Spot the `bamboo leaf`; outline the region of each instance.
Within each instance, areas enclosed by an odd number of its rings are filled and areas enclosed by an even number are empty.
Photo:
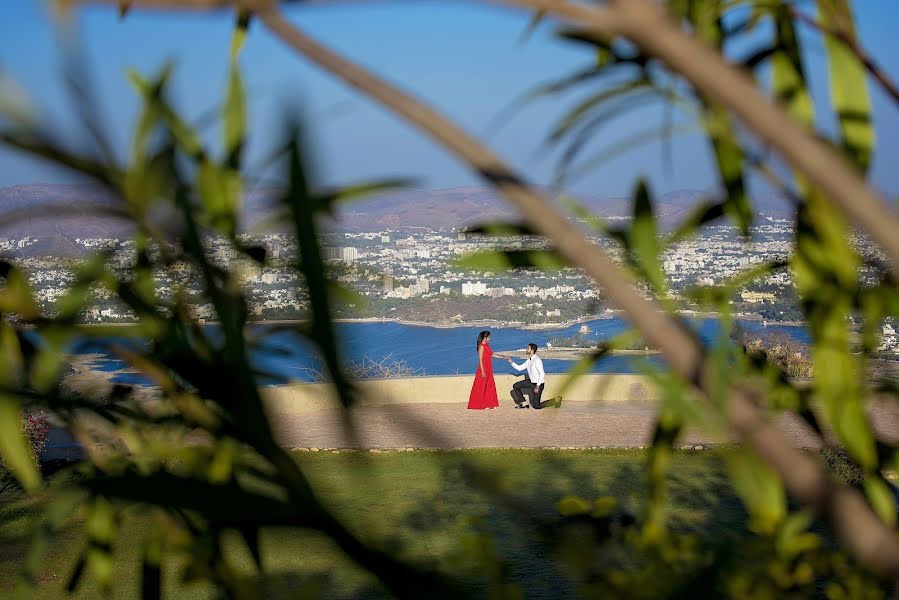
[[[706,109],[707,130],[711,139],[713,151],[726,196],[723,206],[724,210],[740,230],[742,235],[748,236],[754,217],[754,212],[746,192],[745,176],[744,172],[745,160],[744,154],[729,114],[722,106],[709,104]]]
[[[557,508],[560,515],[564,517],[568,517],[590,513],[592,507],[588,501],[578,496],[568,496],[558,501]]]
[[[592,172],[613,160],[632,150],[660,140],[665,136],[674,137],[672,136],[693,132],[697,129],[695,125],[678,125],[670,127],[655,127],[629,135],[623,139],[605,147],[574,165],[567,165],[564,173],[565,181],[571,182]]]
[[[49,326],[40,329],[41,342],[38,346],[38,351],[30,367],[30,381],[33,388],[39,392],[46,393],[53,389],[61,376],[65,363],[66,356],[65,352],[73,338],[73,333],[69,328],[60,326]]]
[[[210,482],[216,484],[223,483],[229,480],[232,476],[235,461],[238,449],[237,442],[230,438],[223,438],[216,443],[212,461],[207,470],[207,476]]]
[[[20,484],[29,492],[35,492],[41,486],[41,478],[31,446],[23,427],[23,413],[21,405],[17,397],[7,393],[0,393],[0,455]]]
[[[585,356],[581,358],[569,369],[566,377],[563,381],[557,395],[564,396],[575,382],[583,375],[590,372],[594,365],[610,352],[608,347],[603,347],[591,351]]]
[[[872,115],[872,106],[865,67],[844,42],[826,34],[824,37],[830,85],[831,103],[838,116],[843,149],[862,171],[868,170],[875,143],[875,132]],[[855,25],[849,0],[817,0],[819,18],[823,28],[836,29],[851,39],[856,37]]]
[[[455,269],[471,271],[503,271],[521,268],[534,268],[542,270],[558,270],[569,265],[563,257],[553,250],[492,250],[471,253],[453,261],[452,265]]]
[[[211,225],[229,237],[233,237],[236,232],[236,216],[242,193],[243,185],[242,177],[238,171],[227,167],[222,167],[209,161],[204,161],[200,164],[197,174],[197,180],[198,190],[208,214]]]
[[[246,39],[252,15],[249,11],[239,10],[237,14],[235,28],[232,37],[230,49],[230,56],[232,61],[236,60],[239,54],[242,49]]]
[[[667,289],[667,285],[660,260],[660,244],[658,236],[658,231],[652,205],[653,201],[648,186],[644,180],[639,180],[633,198],[634,207],[633,218],[630,228],[627,233],[629,244],[629,249],[632,253],[634,262],[658,294],[664,294]]]
[[[707,200],[697,205],[690,213],[677,227],[674,231],[670,233],[665,241],[665,247],[669,247],[692,236],[696,232],[700,230],[704,225],[719,219],[725,214],[725,206],[723,203]]]
[[[740,449],[725,454],[725,462],[734,488],[744,503],[751,516],[751,528],[763,534],[773,533],[786,517],[786,496],[783,485],[776,472],[763,461],[746,449]]]
[[[803,67],[799,39],[796,33],[789,7],[784,5],[774,10],[774,20],[779,51],[775,52],[771,59],[771,71],[772,91],[775,98],[782,103],[791,115],[806,127],[811,128],[814,122],[814,110]]]
[[[7,120],[12,124],[27,129],[33,129],[37,122],[37,116],[33,108],[34,103],[24,88],[4,71],[0,69],[0,118]]]
[[[525,30],[521,35],[519,39],[519,43],[525,42],[529,39],[540,24],[545,18],[546,14],[546,10],[541,8],[534,11]]]
[[[40,518],[39,526],[35,528],[31,542],[24,560],[23,570],[16,589],[16,598],[34,598],[40,572],[47,566],[47,555],[52,546],[54,537],[75,512],[82,501],[82,494],[74,493],[69,489],[54,490],[52,498]]]
[[[23,353],[19,338],[12,326],[0,321],[0,386],[7,388],[13,388],[21,384],[23,377],[24,366]]]
[[[501,237],[534,236],[539,235],[528,222],[515,223],[507,222],[490,222],[472,225],[463,229],[463,233],[468,234],[478,235],[497,236]]]
[[[232,169],[238,169],[240,162],[241,152],[244,146],[246,133],[246,98],[239,68],[233,62],[230,71],[227,93],[222,115],[224,139],[224,147],[226,155],[226,164]]]
[[[616,98],[625,97],[632,92],[643,90],[652,85],[646,78],[640,78],[602,91],[592,95],[579,103],[563,116],[555,126],[549,136],[550,142],[556,142],[568,133],[571,129],[580,124],[589,112]]]
[[[873,474],[868,476],[864,479],[864,486],[865,492],[875,511],[885,523],[891,527],[895,527],[897,518],[895,499],[886,482],[878,476]]]
[[[86,567],[107,593],[111,588],[114,572],[114,561],[112,553],[112,546],[118,530],[116,510],[110,501],[102,497],[97,497],[91,506],[89,514],[85,524],[85,529],[89,538],[89,544],[84,557]]]
[[[26,275],[23,270],[5,261],[0,260],[0,278],[4,279],[4,285],[0,290],[0,313],[6,312],[14,314],[24,319],[29,320],[40,317],[40,308],[35,299]]]
[[[335,206],[370,197],[372,195],[411,187],[415,180],[406,178],[391,178],[342,187],[333,191],[315,196],[316,203],[329,213],[333,211]]]
[[[343,371],[339,347],[331,313],[331,301],[325,267],[320,248],[315,220],[317,207],[310,190],[297,130],[288,145],[289,186],[283,202],[289,209],[299,249],[298,269],[305,279],[309,295],[312,318],[308,335],[320,350],[343,405],[347,408],[354,402],[355,390]]]
[[[601,234],[608,235],[612,227],[600,216],[593,213],[585,206],[570,196],[562,196],[560,201],[562,205],[572,212],[577,219],[596,232]]]

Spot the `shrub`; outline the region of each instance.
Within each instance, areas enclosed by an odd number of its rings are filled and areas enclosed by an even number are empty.
[[[40,455],[46,447],[49,430],[49,424],[46,416],[42,411],[25,415],[22,420],[22,427],[30,443],[33,461],[38,464]],[[19,486],[16,479],[13,477],[6,465],[4,458],[0,454],[0,492]]]
[[[424,368],[412,368],[405,360],[393,360],[392,353],[377,360],[365,355],[361,361],[351,361],[344,365],[344,369],[350,379],[355,380],[418,377],[428,375]],[[305,370],[313,382],[321,382],[332,381],[327,373],[318,369],[307,368]]]

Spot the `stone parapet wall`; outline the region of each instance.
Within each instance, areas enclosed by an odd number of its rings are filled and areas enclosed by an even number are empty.
[[[392,404],[457,403],[463,406],[467,404],[473,380],[473,375],[459,376],[441,376],[375,380],[365,380],[358,383],[361,406],[375,406]],[[565,393],[565,402],[591,401],[605,403],[630,402],[655,402],[659,397],[659,392],[654,383],[645,376],[629,374],[591,374],[580,377]],[[269,414],[292,414],[337,407],[338,401],[332,385],[323,383],[290,384],[263,388],[263,395]],[[512,401],[509,392],[513,384],[522,378],[509,375],[495,375],[497,390],[501,406],[512,406]],[[543,399],[547,399],[558,394],[565,380],[566,375],[548,375]]]

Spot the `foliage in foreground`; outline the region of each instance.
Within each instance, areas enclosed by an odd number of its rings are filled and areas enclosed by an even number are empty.
[[[246,99],[235,55],[221,112],[222,144],[216,153],[168,100],[169,69],[152,79],[130,74],[142,104],[128,160],[114,160],[88,90],[72,79],[87,142],[75,150],[5,101],[1,141],[101,182],[119,198],[107,211],[132,223],[136,250],[133,269],[126,276],[110,270],[102,253],[83,264],[53,318],[42,315],[22,269],[0,261],[0,454],[26,490],[38,494],[43,484],[19,425],[22,408],[44,408],[71,427],[91,453],[75,477],[54,485],[18,584],[25,593],[33,589],[54,536],[78,513],[85,536],[67,587],[74,590],[87,575],[105,592],[116,584],[114,540],[126,534],[129,515],[139,510],[147,525],[141,545],[141,591],[145,597],[159,597],[172,558],[180,578],[204,582],[230,597],[255,597],[264,592],[244,575],[231,549],[238,543],[259,570],[267,570],[263,541],[269,531],[315,532],[397,597],[460,597],[471,591],[452,573],[357,527],[312,483],[310,471],[276,443],[259,395],[258,374],[249,358],[267,333],[247,330],[247,304],[234,266],[212,263],[205,244],[211,234],[227,239],[240,261],[264,264],[265,248],[248,246],[237,236],[240,204],[249,184],[244,161]],[[696,546],[671,517],[674,488],[667,479],[678,438],[689,425],[721,433],[728,427],[728,394],[738,382],[758,390],[769,413],[795,412],[816,432],[831,430],[861,473],[860,486],[884,527],[895,527],[896,505],[883,470],[899,461],[894,446],[876,437],[865,413],[867,386],[863,376],[882,319],[899,311],[890,265],[859,256],[850,242],[848,221],[807,177],[797,175],[776,182],[796,204],[795,251],[785,264],[762,265],[716,287],[695,290],[690,299],[722,314],[723,330],[693,378],[646,368],[664,390],[638,512],[622,510],[626,499],[590,494],[583,481],[573,480],[548,521],[536,528],[538,548],[560,548],[559,560],[573,567],[578,593],[701,593],[736,567],[722,593],[736,597],[814,594],[821,579],[841,578],[843,587],[823,591],[857,598],[856,582],[823,547],[807,514],[788,503],[782,478],[747,447],[722,456],[726,472],[768,559],[751,562],[721,533],[718,550]],[[659,261],[666,248],[711,221],[727,216],[744,235],[755,225],[746,187],[750,171],[772,172],[723,106],[697,92],[637,45],[587,29],[561,32],[588,52],[590,66],[536,91],[536,97],[583,89],[587,96],[554,127],[550,142],[565,144],[560,181],[579,169],[573,161],[606,121],[625,110],[661,100],[685,108],[708,138],[723,191],[665,236],[655,216],[653,192],[643,181],[634,185],[632,221],[614,228],[570,201],[566,204],[579,219],[622,245],[628,270],[675,320],[679,318]],[[334,332],[332,306],[353,296],[332,282],[318,244],[318,229],[341,201],[394,184],[386,182],[341,190],[323,190],[314,182],[300,128],[293,124],[274,154],[284,187],[273,208],[276,224],[290,229],[300,249],[294,267],[310,299],[307,320],[295,327],[317,350],[345,408],[352,406],[357,393]],[[787,2],[732,3],[671,1],[668,8],[699,38],[723,54],[760,39],[766,46],[739,62],[770,88],[794,120],[812,131],[816,121],[795,7]],[[813,340],[810,358],[815,378],[810,386],[796,386],[782,366],[732,344],[728,299],[750,281],[790,267]],[[79,335],[110,339],[103,328],[77,332],[73,325],[99,287],[132,311],[140,325],[129,332],[147,345],[114,345],[109,349],[159,386],[160,398],[144,403],[119,392],[75,397],[59,387],[65,352]],[[864,63],[824,30],[832,107],[839,126],[832,143],[861,171],[868,169],[875,138]],[[467,552],[488,574],[488,592],[497,597],[515,597],[490,518],[482,520]],[[170,269],[188,270],[199,283],[221,326],[214,337],[193,318],[185,289],[161,298],[153,274]],[[567,261],[551,247],[541,252],[498,252],[465,258],[459,265],[479,268],[558,267]],[[820,25],[855,36],[847,0],[821,0]],[[492,473],[475,463],[466,467],[469,478],[492,493],[491,508],[513,500],[491,487]],[[856,353],[848,325],[853,317],[861,322],[861,354]],[[573,368],[576,377],[604,354],[599,351]],[[532,234],[527,226],[502,224],[509,235]],[[623,546],[639,557],[625,565],[615,553]],[[625,346],[646,331],[625,333],[613,346]],[[684,586],[676,591],[654,588],[666,578]],[[240,13],[237,42],[243,39],[249,17]],[[496,186],[509,182],[493,173],[483,173]],[[696,379],[702,381],[706,395],[695,394]]]
[[[671,492],[667,517],[677,538],[665,552],[644,538],[646,452],[637,450],[477,450],[438,452],[300,452],[293,454],[316,490],[355,534],[392,546],[399,554],[432,564],[443,576],[458,578],[466,595],[537,598],[584,597],[661,598],[701,588],[705,595],[746,597],[787,596],[882,597],[882,586],[837,548],[826,529],[803,514],[796,516],[793,532],[774,537],[747,530],[745,510],[729,482],[722,458],[733,448],[708,451],[674,453],[667,480]],[[289,598],[301,590],[323,597],[381,598],[388,595],[376,580],[342,556],[325,538],[312,532],[265,529],[260,536],[260,555],[266,568],[259,570],[239,538],[227,535],[222,548],[233,559],[237,576],[261,590],[266,598]],[[143,541],[154,530],[154,518],[137,509],[123,512],[120,533],[114,538],[116,594],[131,598],[140,590]],[[86,542],[83,517],[76,513],[65,522],[37,575],[40,598],[64,597],[80,546]],[[27,551],[29,524],[40,519],[40,506],[20,495],[0,495],[0,535],[7,557]],[[172,553],[163,561],[163,590],[168,598],[210,598],[214,588],[201,582],[183,582],[176,576],[185,560]],[[87,573],[76,590],[77,597],[95,597],[103,591],[99,580]],[[0,594],[10,593],[18,564],[0,563]],[[51,487],[76,474],[62,472],[51,479]],[[568,495],[575,488],[584,498]]]

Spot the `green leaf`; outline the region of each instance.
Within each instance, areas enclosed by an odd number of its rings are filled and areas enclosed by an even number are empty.
[[[205,161],[200,164],[197,174],[197,183],[199,193],[209,217],[211,225],[229,237],[233,237],[236,231],[236,220],[237,210],[242,196],[243,182],[240,173],[235,170],[217,165],[209,161]]]
[[[607,347],[603,347],[596,350],[592,350],[585,356],[581,358],[569,369],[566,377],[562,383],[557,395],[564,396],[575,382],[583,375],[590,372],[593,366],[610,351]]]
[[[782,5],[774,10],[776,34],[779,50],[771,58],[771,73],[772,91],[776,99],[783,104],[789,113],[802,124],[811,129],[814,122],[814,110],[804,71],[799,39],[795,30],[790,6]]]
[[[504,237],[531,236],[539,235],[528,222],[515,223],[509,222],[490,222],[472,225],[463,229],[463,233],[475,235],[482,235]]]
[[[564,517],[574,516],[589,513],[591,510],[591,504],[586,500],[577,496],[568,496],[558,501],[557,506],[560,515]]]
[[[718,309],[724,307],[735,294],[751,283],[777,270],[787,267],[788,263],[780,261],[762,263],[744,270],[738,273],[729,279],[712,286],[698,286],[688,289],[685,295],[695,302]]]
[[[48,504],[41,515],[39,524],[35,529],[30,546],[24,560],[22,573],[17,586],[16,593],[17,598],[30,598],[37,597],[35,593],[39,576],[48,564],[47,555],[53,545],[54,537],[69,519],[75,514],[82,499],[83,494],[75,493],[69,488],[53,490],[52,499]]]
[[[858,296],[860,260],[850,242],[849,228],[843,216],[832,209],[827,201],[812,189],[798,212],[796,250],[791,259],[796,287],[804,302],[808,326],[814,341],[812,355],[816,376],[813,388],[823,405],[829,422],[853,457],[867,470],[872,470],[877,463],[874,437],[865,412],[861,376],[863,365],[854,352],[848,322]]]
[[[342,404],[348,408],[355,400],[355,390],[343,370],[339,347],[331,313],[331,301],[325,265],[322,256],[315,219],[318,207],[312,197],[299,138],[299,130],[295,129],[288,145],[288,175],[289,187],[283,199],[284,204],[289,208],[294,232],[298,243],[299,255],[298,271],[305,279],[309,295],[312,319],[306,335],[316,344],[335,385]]]
[[[786,559],[791,560],[798,555],[820,547],[822,543],[820,536],[807,531],[813,521],[811,513],[807,511],[801,511],[789,515],[777,533],[775,543],[779,556]]]
[[[36,492],[41,487],[41,478],[31,446],[23,427],[23,412],[19,400],[16,396],[6,393],[0,393],[0,454],[12,473],[25,489],[30,492]]]
[[[23,354],[19,339],[14,328],[0,320],[0,386],[8,388],[13,388],[22,382],[24,367]]]
[[[519,39],[520,43],[526,42],[532,35],[539,25],[544,19],[546,15],[546,9],[541,8],[534,11],[525,30],[521,35]]]
[[[754,212],[746,192],[745,176],[744,172],[745,158],[733,123],[727,110],[716,104],[707,104],[706,109],[706,129],[710,138],[718,170],[726,195],[723,209],[739,228],[742,235],[748,236],[754,217]]]
[[[187,155],[199,162],[206,159],[206,153],[199,136],[172,108],[163,97],[163,90],[172,70],[172,65],[167,63],[154,83],[149,82],[138,73],[134,71],[129,71],[128,76],[133,86],[143,97],[146,106],[144,110],[158,116],[168,129],[175,141]],[[138,149],[145,148],[146,140],[149,124],[144,124],[142,119],[140,132],[142,137],[135,141]]]
[[[101,282],[110,283],[113,276],[106,268],[106,264],[110,257],[109,253],[96,253],[75,269],[75,282],[57,302],[55,307],[58,312],[57,319],[63,321],[73,319],[85,308],[92,298],[91,289],[94,284]]]
[[[565,165],[564,181],[569,183],[594,171],[612,160],[619,158],[630,151],[648,144],[656,142],[667,137],[672,138],[676,135],[695,133],[697,128],[695,124],[679,125],[664,127],[653,127],[645,130],[630,134],[626,137],[614,143],[607,143],[597,152],[583,159],[575,165]]]
[[[577,220],[583,223],[596,232],[605,235],[609,235],[612,227],[600,216],[593,213],[585,206],[572,197],[566,195],[561,197],[560,201],[562,205],[572,212]]]
[[[457,259],[451,264],[455,269],[471,271],[504,271],[519,268],[534,268],[544,270],[557,270],[569,266],[566,259],[553,250],[490,250],[471,253]]]
[[[245,142],[246,130],[246,99],[239,68],[236,64],[232,64],[230,72],[226,99],[223,108],[222,118],[223,122],[224,144],[227,165],[233,169],[237,169],[240,163],[240,155]]]
[[[872,116],[872,106],[868,85],[868,77],[864,66],[843,41],[837,39],[831,35],[824,35],[830,86],[831,103],[838,116],[843,148],[847,154],[863,172],[868,170],[875,143],[875,132]],[[819,19],[823,28],[837,30],[854,40],[856,35],[850,0],[817,0]]]
[[[85,528],[88,535],[91,539],[99,543],[106,544],[112,544],[117,531],[115,510],[111,502],[105,498],[99,497],[94,499],[90,512],[85,524]]]
[[[701,202],[689,213],[687,217],[680,222],[675,230],[669,234],[664,244],[666,248],[671,246],[690,237],[699,230],[706,224],[714,221],[722,217],[726,213],[725,204],[713,201],[707,200]]]
[[[745,157],[737,132],[729,112],[722,105],[704,98],[700,98],[706,130],[711,143],[718,171],[726,196],[723,207],[725,212],[738,227],[744,236],[748,236],[754,217],[754,213],[746,193],[745,172]],[[683,7],[685,17],[693,24],[698,38],[722,52],[726,37],[723,27],[722,4],[719,0],[709,0],[705,2],[687,2]]]
[[[358,306],[365,306],[368,302],[367,298],[360,293],[351,288],[329,280],[328,285],[329,294],[332,299],[333,305],[349,305],[354,304]]]
[[[38,351],[31,365],[30,374],[31,385],[39,392],[46,393],[53,389],[58,381],[65,365],[66,351],[73,337],[73,332],[67,327],[52,326],[40,329],[42,343],[38,347]]]
[[[643,90],[651,86],[651,82],[644,78],[639,78],[608,89],[604,89],[582,101],[565,114],[554,127],[549,137],[550,141],[554,142],[558,141],[575,127],[582,123],[584,119],[593,109],[603,106],[608,102],[622,96],[626,97],[632,92]]]
[[[890,490],[887,483],[877,475],[869,474],[864,480],[864,486],[865,492],[875,511],[885,523],[891,527],[895,527],[897,517],[895,500],[893,494]]]
[[[223,438],[216,443],[212,461],[207,470],[207,477],[211,483],[222,483],[228,481],[232,476],[236,456],[238,448],[236,441],[230,438]]]
[[[251,22],[252,13],[244,10],[239,10],[237,13],[235,28],[232,37],[230,49],[230,57],[232,61],[236,60],[245,42],[250,22]]]
[[[664,294],[667,290],[667,285],[660,260],[660,242],[652,205],[652,199],[647,183],[643,180],[639,180],[633,198],[634,207],[633,218],[630,228],[627,233],[629,248],[633,255],[633,261],[639,268],[658,294]]]
[[[786,515],[786,496],[782,481],[773,469],[747,449],[741,448],[725,454],[725,462],[734,488],[746,506],[752,518],[750,526],[754,530],[764,534],[772,534],[783,521]]]
[[[26,91],[19,83],[9,76],[7,72],[0,70],[0,117],[15,125],[27,130],[35,128],[38,118],[33,108],[35,104]]]
[[[567,178],[568,170],[572,162],[589,142],[597,139],[599,129],[614,119],[645,106],[657,103],[661,100],[673,101],[672,93],[667,90],[662,90],[655,88],[637,88],[624,97],[618,97],[614,100],[609,100],[570,126],[577,129],[569,133],[566,145],[555,167],[554,180],[557,185],[561,185]],[[547,142],[561,141],[552,135]]]
[[[14,314],[24,319],[29,320],[40,317],[40,308],[34,298],[32,290],[24,271],[5,261],[0,260],[0,276],[5,280],[5,284],[0,290],[0,313],[6,312]]]
[[[317,194],[313,196],[315,203],[323,210],[331,213],[336,205],[367,198],[375,194],[407,188],[414,184],[414,180],[407,178],[388,178],[359,184],[344,186],[336,190],[322,194]]]

